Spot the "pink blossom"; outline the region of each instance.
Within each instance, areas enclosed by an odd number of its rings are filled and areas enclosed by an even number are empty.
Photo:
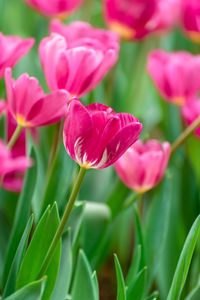
[[[4,177],[3,178],[3,186],[4,188],[12,191],[19,192],[21,189],[23,181],[23,174],[25,173],[26,169],[32,165],[32,160],[24,156],[13,157],[10,151],[1,139],[0,141],[0,178]]]
[[[183,107],[182,105],[181,112],[184,120],[187,125],[191,125],[199,116],[200,118],[200,100],[196,98],[193,99],[185,104]],[[198,138],[199,137],[200,139],[200,127],[198,127],[195,132]]]
[[[34,40],[33,38],[25,39],[15,36],[4,36],[0,31],[0,80],[4,75],[5,69],[8,67],[13,67],[19,60],[21,58],[25,55],[26,55],[33,45],[34,44]]]
[[[165,172],[168,162],[170,154],[170,145],[167,141],[162,144],[155,140],[150,140],[145,143],[143,143],[139,140],[128,149],[120,159],[116,162],[114,166],[116,171],[118,175],[125,185],[126,185],[131,189],[138,193],[143,193],[151,189],[159,183],[163,176]]]
[[[119,44],[114,41],[112,37],[103,43],[104,42],[100,39],[85,38],[75,39],[76,33],[75,31],[67,41],[62,35],[54,34],[42,40],[39,49],[40,59],[49,88],[53,91],[57,89],[65,89],[73,96],[82,96],[94,88],[100,82],[110,69],[116,62],[118,57]]]
[[[29,77],[27,73],[22,74],[15,82],[12,78],[12,74],[10,69],[6,69],[5,76],[6,87],[7,91],[8,107],[12,115],[19,125],[23,127],[35,127],[49,125],[57,122],[66,115],[67,110],[67,106],[69,99],[69,95],[66,91],[62,90],[58,90],[48,95],[44,94],[42,87],[40,87],[37,79],[33,77]]]
[[[77,8],[78,8],[82,1],[83,0],[23,0],[34,9],[41,13],[41,14],[52,17],[53,16],[63,17],[68,15],[69,14]]]
[[[200,56],[194,56],[187,52],[182,51],[178,52],[172,52],[170,53],[163,50],[154,50],[149,54],[148,59],[148,63],[147,67],[148,71],[156,86],[158,90],[165,99],[167,101],[177,105],[182,105],[186,102],[188,98],[195,96],[200,88]]]
[[[129,39],[140,39],[153,32],[158,32],[169,29],[176,23],[179,15],[180,9],[180,0],[141,0],[143,1],[135,0],[104,0],[105,5],[104,6],[106,21],[110,29],[119,33],[122,38]]]
[[[200,1],[198,0],[182,0],[182,21],[183,27],[187,35],[195,42],[200,43]]]
[[[71,101],[64,125],[64,144],[69,155],[81,166],[85,168],[92,168],[99,169],[108,167],[116,161],[126,150],[129,147],[137,140],[142,129],[142,124],[133,116],[127,113],[115,113],[111,108],[99,103],[92,104],[85,107],[82,103],[75,99]]]

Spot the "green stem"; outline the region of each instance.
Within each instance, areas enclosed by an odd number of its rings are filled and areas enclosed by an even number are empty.
[[[182,132],[182,133],[175,141],[172,145],[171,148],[171,156],[186,140],[200,125],[200,115],[191,125],[186,128],[184,132]]]
[[[77,196],[86,173],[87,169],[83,168],[80,168],[80,169],[76,182],[74,186],[68,202],[58,228],[53,239],[51,244],[44,261],[40,271],[38,275],[38,278],[41,278],[45,273],[51,260],[56,248],[63,233],[65,227],[67,223],[68,219],[73,207]]]
[[[11,149],[12,149],[12,148],[14,145],[21,132],[23,129],[23,127],[19,125],[18,124],[8,144],[8,148]]]
[[[122,210],[124,210],[130,207],[133,203],[137,201],[140,195],[141,194],[134,193],[126,199],[122,206]]]

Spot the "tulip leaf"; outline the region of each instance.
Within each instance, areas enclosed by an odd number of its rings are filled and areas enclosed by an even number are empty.
[[[200,290],[200,277],[199,279],[196,286],[192,289],[185,299],[186,300],[199,300]]]
[[[8,277],[3,294],[3,297],[5,297],[11,294],[15,291],[15,287],[17,275],[21,264],[21,262],[24,256],[27,245],[30,232],[32,227],[33,221],[33,216],[31,216],[27,224],[24,232],[21,239],[14,258],[9,272]]]
[[[157,300],[158,298],[159,293],[156,291],[154,292],[149,296],[144,299],[146,300]]]
[[[55,202],[51,209],[48,207],[45,212],[37,226],[32,239],[22,263],[18,276],[17,281],[17,289],[21,288],[28,283],[36,280],[47,252],[49,248],[59,224],[59,219],[57,206]],[[59,242],[51,261],[45,274],[47,275],[47,279],[44,292],[42,299],[44,300],[48,300],[50,297],[55,285],[59,268],[61,247],[61,242]]]
[[[77,265],[73,283],[72,288],[71,296],[73,300],[86,300],[90,299],[91,300],[95,300],[99,299],[97,286],[93,278],[92,271],[87,259],[83,251],[81,249],[79,252]]]
[[[196,138],[191,136],[187,143],[187,149],[189,156],[191,162],[194,169],[195,173],[197,177],[199,188],[200,186],[200,157],[199,153],[200,145],[200,141]]]
[[[140,219],[136,205],[134,207],[133,213],[134,211],[134,223],[135,227],[136,243],[137,245],[141,245],[141,256],[139,270],[140,270],[145,267],[146,263],[146,259],[144,243],[143,230],[142,228]]]
[[[139,268],[141,256],[141,245],[137,245],[137,246],[134,253],[131,264],[131,266],[130,266],[128,274],[126,278],[126,285],[129,286],[133,280],[134,280]]]
[[[179,300],[186,280],[190,264],[194,250],[198,237],[200,229],[200,216],[198,216],[193,225],[187,237],[183,248],[178,262],[172,282],[169,293],[167,299],[168,300]]]
[[[25,177],[23,189],[20,195],[17,206],[14,222],[11,234],[9,240],[8,248],[3,274],[2,283],[2,287],[4,288],[14,256],[19,243],[26,226],[30,214],[31,202],[34,191],[35,186],[35,182],[37,174],[37,170],[36,155],[33,146],[30,152],[30,155],[34,162],[34,166],[28,169]]]
[[[117,279],[117,300],[126,300],[126,289],[123,275],[119,261],[116,254],[115,256],[114,254],[115,267]]]
[[[7,296],[4,300],[41,300],[42,294],[44,289],[46,278],[47,277],[43,277],[41,280],[35,281],[30,283],[13,294],[8,297]]]
[[[136,276],[133,282],[128,286],[127,293],[127,300],[133,300],[131,299],[138,300],[142,300],[143,298],[145,287],[146,275],[147,267],[144,267]]]
[[[72,274],[72,261],[71,240],[71,230],[69,230],[63,235],[62,239],[62,243],[61,258],[59,271],[55,287],[52,295],[51,300],[57,300],[57,299],[61,300],[65,300],[68,292]]]

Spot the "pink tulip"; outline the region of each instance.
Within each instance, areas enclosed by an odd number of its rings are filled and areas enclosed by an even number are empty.
[[[23,181],[23,174],[25,173],[26,169],[32,165],[32,160],[24,156],[13,157],[10,151],[1,139],[0,141],[0,178],[4,177],[3,178],[3,186],[4,188],[15,192],[19,192],[21,189]]]
[[[104,42],[97,35],[97,39],[87,38],[75,39],[76,32],[69,37],[69,43],[62,35],[54,34],[42,40],[39,49],[40,59],[49,88],[53,91],[57,89],[65,89],[73,96],[82,96],[94,88],[100,82],[110,69],[116,62],[118,57],[119,44],[113,40],[113,34],[110,39]]]
[[[6,102],[2,99],[0,99],[0,117],[2,113],[5,112],[6,108]]]
[[[165,172],[168,162],[170,154],[170,145],[167,141],[162,144],[155,140],[150,140],[144,144],[139,140],[127,150],[121,158],[116,162],[114,166],[116,171],[118,175],[125,185],[126,185],[131,189],[138,193],[143,193],[151,189],[159,183],[163,176]]]
[[[188,102],[182,107],[181,112],[184,120],[187,125],[191,125],[199,116],[200,118],[200,100],[195,98]],[[198,127],[195,132],[198,138],[199,137],[200,139],[200,127]]]
[[[78,8],[82,1],[83,0],[24,0],[25,2],[40,13],[44,15],[52,17],[53,16],[62,17],[66,16],[71,13],[77,8]]]
[[[198,0],[182,0],[182,21],[183,27],[187,35],[195,42],[200,43],[200,1]]]
[[[104,2],[106,21],[110,29],[119,33],[122,38],[129,39],[140,39],[151,33],[156,32],[162,31],[171,28],[176,22],[179,14],[180,6],[179,0],[141,0],[143,1],[135,0],[104,0]]]
[[[35,40],[31,38],[27,39],[23,39],[19,37],[15,36],[4,36],[0,31],[0,80],[4,75],[5,69],[8,67],[13,67],[19,60],[21,58],[25,55],[26,55],[33,45]]]
[[[137,140],[142,129],[142,124],[133,116],[127,113],[115,113],[110,107],[97,103],[92,104],[85,107],[82,103],[75,99],[71,101],[64,125],[64,144],[69,155],[82,167],[99,169],[108,167],[116,161],[126,150],[129,147]]]
[[[182,105],[186,102],[188,98],[195,96],[200,88],[200,56],[194,56],[189,53],[183,51],[170,53],[162,50],[153,50],[149,55],[148,60],[148,64],[147,68],[149,73],[153,80],[158,90],[165,99],[167,101],[177,105]]]
[[[67,110],[67,106],[69,99],[69,95],[66,91],[62,90],[58,90],[49,95],[45,95],[43,91],[42,87],[39,86],[37,79],[33,77],[29,77],[27,73],[22,74],[15,82],[12,78],[12,74],[10,69],[6,69],[5,76],[8,104],[8,108],[14,118],[20,126],[25,127],[34,127],[43,126],[55,123],[61,120],[66,114]]]

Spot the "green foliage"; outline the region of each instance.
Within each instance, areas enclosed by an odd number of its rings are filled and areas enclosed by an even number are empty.
[[[126,290],[125,283],[123,275],[119,261],[116,255],[114,257],[115,262],[115,266],[117,278],[117,300],[124,300],[128,299],[126,297]]]

